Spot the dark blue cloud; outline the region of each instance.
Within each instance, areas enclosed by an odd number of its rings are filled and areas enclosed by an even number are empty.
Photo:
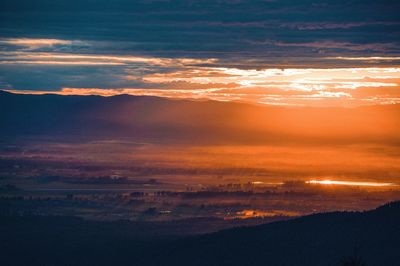
[[[182,54],[189,55],[193,52],[206,52],[210,53],[240,51],[247,49],[262,49],[262,46],[249,45],[249,41],[271,40],[285,42],[305,42],[325,40],[356,43],[399,42],[399,13],[400,5],[398,1],[250,1],[129,1],[125,0],[109,1],[102,0],[90,1],[86,0],[80,1],[20,0],[14,1],[4,0],[0,6],[1,30],[3,36],[18,37],[22,36],[71,39],[125,41],[135,43],[131,49],[132,51],[156,53],[180,50]]]
[[[288,67],[305,67],[310,66],[337,67],[361,65],[371,65],[366,61],[361,62],[333,60],[325,61],[325,57],[348,56],[396,56],[400,54],[400,2],[391,0],[330,0],[326,1],[304,0],[263,0],[256,1],[226,0],[179,1],[125,0],[35,0],[2,0],[0,4],[0,38],[46,38],[68,40],[75,40],[74,44],[31,48],[31,52],[55,52],[64,53],[134,55],[175,58],[218,58],[217,66],[224,66],[245,68]],[[103,87],[112,86],[132,85],[111,76],[103,81],[102,77],[125,72],[126,66],[105,67],[107,74],[99,72],[100,67],[40,67],[43,77],[24,82],[15,78],[22,73],[30,73],[36,66],[26,66],[22,67],[6,65],[1,67],[1,80],[16,88],[43,86],[47,88],[58,88],[72,83],[70,72],[83,76],[75,82],[88,85],[101,83]],[[29,48],[2,43],[0,46],[1,52],[25,51]],[[49,78],[46,74],[61,78],[59,83]],[[373,62],[374,66],[381,63]],[[92,78],[97,80],[88,82]],[[160,71],[167,70],[156,68]]]

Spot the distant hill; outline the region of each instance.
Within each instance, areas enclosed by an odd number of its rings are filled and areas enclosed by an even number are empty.
[[[96,222],[64,217],[0,217],[0,250],[2,254],[2,265],[208,265],[269,265],[273,266],[288,265],[300,266],[341,265],[341,260],[346,256],[353,256],[354,249],[367,266],[398,266],[400,259],[400,202],[394,202],[383,206],[375,210],[364,212],[339,212],[316,214],[296,219],[257,226],[230,229],[211,234],[182,238],[160,236],[155,238],[160,227],[127,222]],[[171,223],[168,230],[179,231],[181,223],[176,223],[176,228],[171,230]],[[146,240],[145,231],[154,231]]]
[[[395,105],[362,107],[350,109],[344,108],[291,108],[253,105],[231,102],[176,100],[155,97],[122,95],[113,97],[44,95],[21,95],[0,91],[0,136],[7,137],[29,136],[69,138],[73,140],[77,138],[130,138],[138,140],[149,140],[174,142],[239,143],[315,142],[330,143],[343,142],[347,143],[370,142],[400,143],[400,105]]]

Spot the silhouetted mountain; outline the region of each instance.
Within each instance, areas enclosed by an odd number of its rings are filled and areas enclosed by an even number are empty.
[[[155,258],[164,258],[171,265],[308,265],[340,265],[341,258],[345,255],[351,255],[356,247],[360,257],[369,265],[399,265],[400,259],[400,202],[394,202],[381,207],[375,210],[366,212],[339,212],[318,214],[304,217],[297,219],[246,228],[239,228],[223,231],[213,234],[182,240],[157,251]],[[163,263],[164,259],[158,259],[155,265]]]
[[[20,95],[2,92],[0,94],[0,135],[4,137],[29,136],[70,138],[116,138],[120,137],[145,140],[193,142],[233,142],[237,143],[282,142],[292,141],[297,142],[391,142],[400,143],[400,105],[362,107],[353,109],[339,108],[289,108],[254,105],[230,102],[175,100],[155,97],[122,95],[113,97],[45,95]]]
[[[211,234],[177,239],[173,236],[168,237],[161,231],[166,228],[176,235],[182,227],[182,223],[176,223],[175,230],[172,224],[167,227],[126,222],[97,222],[65,217],[1,217],[0,222],[0,249],[3,253],[1,265],[208,265],[294,265],[298,266],[329,265],[341,265],[342,258],[352,254],[357,247],[358,256],[369,266],[393,266],[398,265],[400,258],[400,202],[394,202],[372,211],[362,212],[340,212],[317,214],[291,220],[250,227],[235,228]],[[151,232],[147,237],[145,232]]]

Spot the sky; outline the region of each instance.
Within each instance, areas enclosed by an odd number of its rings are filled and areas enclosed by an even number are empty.
[[[0,4],[0,89],[21,93],[48,93],[110,96],[120,94],[149,95],[173,98],[204,99],[247,102],[259,104],[285,106],[339,106],[350,107],[367,105],[400,103],[400,2],[395,0],[333,0],[325,1],[265,0],[261,1],[223,0],[184,1],[152,0],[79,0],[2,0]]]

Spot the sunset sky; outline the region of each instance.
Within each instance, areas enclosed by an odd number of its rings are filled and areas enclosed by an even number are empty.
[[[150,95],[177,98],[202,99],[213,99],[223,101],[240,101],[260,104],[286,106],[341,106],[350,107],[366,105],[400,103],[400,2],[388,0],[377,1],[363,0],[344,1],[340,0],[318,1],[272,0],[256,1],[229,0],[213,1],[185,1],[151,0],[129,1],[125,0],[105,1],[4,0],[0,4],[0,89],[22,93],[48,93],[110,96],[119,94]]]
[[[288,265],[305,266],[328,265],[398,265],[400,245],[400,0],[0,0],[0,252],[2,265],[186,265],[249,265]]]

